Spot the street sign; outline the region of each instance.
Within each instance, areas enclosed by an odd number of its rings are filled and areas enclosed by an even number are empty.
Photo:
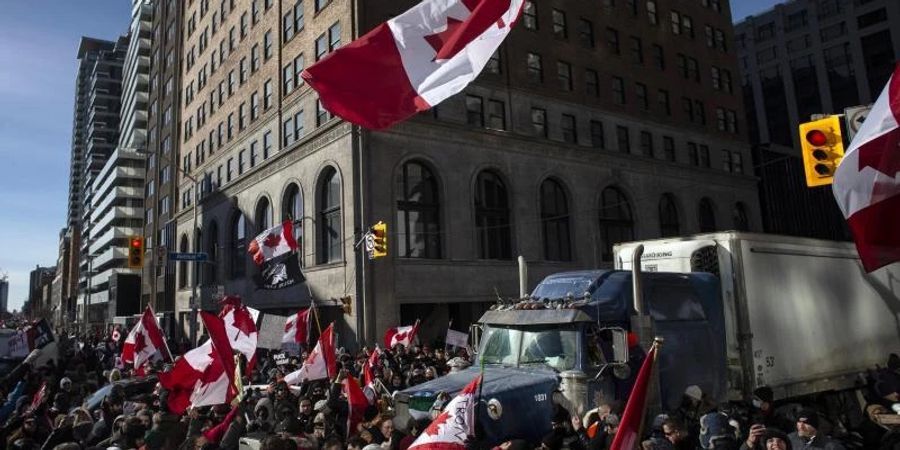
[[[871,108],[871,104],[867,106],[858,106],[847,108],[846,107],[844,112],[847,130],[847,137],[846,144],[848,147],[852,140],[866,118]]]
[[[375,237],[373,233],[370,232],[365,235],[365,242],[364,240],[365,249],[368,255],[368,259],[374,259]]]
[[[199,252],[197,253],[169,253],[168,255],[169,261],[196,261],[203,262],[208,260],[208,253]]]

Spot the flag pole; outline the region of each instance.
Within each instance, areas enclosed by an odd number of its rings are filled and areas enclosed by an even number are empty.
[[[658,373],[658,366],[656,365],[659,352],[659,348],[660,348],[663,342],[663,338],[659,337],[655,337],[652,345],[650,350],[653,350],[653,365],[652,369]],[[637,436],[643,436],[643,431],[644,431],[647,413],[647,404],[649,400],[645,395],[644,401],[644,405],[642,405],[643,414],[639,423],[637,432]],[[652,378],[652,372],[651,375]]]
[[[173,356],[169,348],[167,340],[165,335],[163,333],[162,339],[165,347],[166,353],[166,358],[170,363],[174,361]],[[151,316],[156,324],[157,328],[161,330],[161,327],[159,327],[159,323],[157,322],[155,314],[150,303],[148,303],[147,307],[150,311]]]
[[[445,355],[448,351],[449,345],[447,342],[447,339],[445,334]],[[452,318],[451,318],[448,323],[448,335],[450,330],[452,329]]]
[[[318,310],[315,303],[314,299],[311,295],[310,297],[311,303],[310,307],[311,307],[316,323],[319,335],[323,334],[322,333],[322,330],[319,317]]]

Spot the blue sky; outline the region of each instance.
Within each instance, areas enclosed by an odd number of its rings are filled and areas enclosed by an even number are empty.
[[[0,261],[0,271],[8,272],[10,280],[9,309],[19,308],[27,296],[29,271],[37,264],[56,265],[58,234],[65,222],[77,50],[80,37],[84,34],[109,40],[127,32],[131,2],[126,0],[30,0],[3,2],[3,12],[0,16],[0,162]]]
[[[31,0],[4,2],[0,22],[0,162],[0,250],[0,271],[7,272],[10,278],[9,309],[18,309],[26,298],[29,272],[37,265],[55,265],[58,251],[58,232],[65,224],[74,86],[77,48],[80,37],[84,35],[111,40],[127,32],[131,2],[127,0]],[[732,0],[733,17],[736,22],[746,16],[769,8],[777,2],[770,0]]]

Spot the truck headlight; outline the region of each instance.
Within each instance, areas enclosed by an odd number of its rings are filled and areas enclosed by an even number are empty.
[[[491,398],[487,403],[487,412],[489,417],[494,420],[498,420],[502,417],[503,409],[501,402],[495,398]]]

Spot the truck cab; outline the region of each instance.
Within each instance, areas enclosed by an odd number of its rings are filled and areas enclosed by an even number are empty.
[[[536,441],[549,432],[555,407],[580,416],[605,401],[623,400],[628,394],[644,354],[635,340],[627,338],[633,314],[632,273],[625,271],[579,271],[551,275],[539,284],[528,299],[495,305],[481,317],[477,359],[485,367],[478,413],[485,439],[492,445],[513,437]],[[659,356],[662,407],[676,409],[686,386],[697,384],[715,400],[725,394],[724,345],[720,345],[724,325],[716,278],[708,274],[683,274],[655,273],[642,276],[644,297],[648,312],[656,319],[656,334],[667,340]],[[395,394],[396,425],[404,429],[411,419],[425,418],[439,392],[454,395],[482,371],[478,363],[467,370],[442,377]]]

